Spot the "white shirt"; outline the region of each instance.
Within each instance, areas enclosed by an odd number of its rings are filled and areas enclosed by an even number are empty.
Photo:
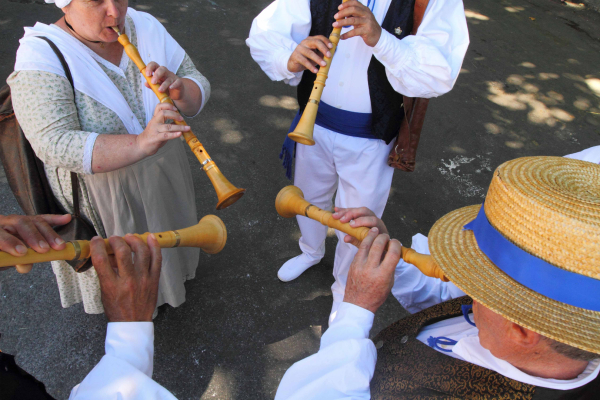
[[[108,323],[105,347],[106,354],[81,383],[73,388],[69,400],[117,399],[122,400],[177,400],[170,392],[159,384],[152,380],[154,347],[154,327],[152,322],[118,322],[120,323]]]
[[[600,146],[595,146],[573,154],[567,155],[564,157],[586,161],[598,164],[600,164]]]
[[[374,373],[377,356],[375,346],[369,338],[374,316],[372,312],[352,304],[342,303],[335,319],[322,337],[319,352],[294,364],[285,374],[277,391],[275,400],[299,400],[318,399],[327,400],[350,399],[370,399],[370,381]],[[458,341],[457,345],[451,346],[452,352],[444,354],[493,370],[511,379],[536,386],[561,390],[567,390],[583,386],[597,377],[600,370],[600,358],[590,362],[582,374],[571,380],[544,379],[526,374],[505,361],[498,359],[480,345],[478,335],[478,329],[469,324],[461,316],[425,326],[418,334],[417,339],[426,344],[428,337],[444,336]],[[435,304],[464,295],[452,282],[443,282],[437,279],[426,277],[410,264],[400,261],[395,272],[395,281],[392,293],[409,311],[416,312]],[[416,234],[413,238],[413,247],[416,251],[429,254],[426,237]]]
[[[406,96],[431,98],[439,96],[451,90],[458,76],[469,42],[467,26],[462,0],[430,0],[422,22],[416,35],[411,35],[399,40],[383,29],[379,42],[371,48],[359,37],[340,41],[333,59],[326,85],[321,100],[328,104],[348,111],[370,113],[371,107],[367,77],[367,70],[372,57],[376,57],[385,67],[388,80],[396,91]],[[258,15],[253,22],[247,43],[253,58],[272,80],[282,80],[291,85],[298,85],[303,73],[293,73],[287,70],[287,63],[296,46],[309,35],[311,25],[310,0],[276,0]],[[376,0],[372,11],[377,21],[381,25],[392,0]],[[342,28],[342,34],[354,28]],[[366,5],[368,0],[359,0]]]

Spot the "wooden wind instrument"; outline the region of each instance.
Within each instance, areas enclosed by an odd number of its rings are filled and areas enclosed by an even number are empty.
[[[179,230],[168,231],[154,234],[161,248],[186,247],[197,247],[209,254],[219,253],[224,248],[227,238],[226,227],[220,218],[214,215],[206,215],[196,225]],[[79,273],[84,271],[76,268],[75,264],[82,266],[84,262],[75,263],[74,261],[90,259],[90,242],[86,240],[74,240],[66,243],[66,248],[62,250],[51,249],[45,253],[38,253],[30,248],[24,256],[17,257],[5,252],[0,252],[0,268],[18,265],[63,260],[68,261]],[[146,243],[150,233],[134,234]],[[108,254],[114,254],[107,239],[104,239]]]
[[[339,220],[334,219],[331,212],[323,210],[305,200],[302,191],[296,186],[292,185],[282,188],[276,199],[275,205],[279,215],[285,218],[290,218],[298,215],[302,215],[317,221],[326,226],[333,228],[350,235],[361,241],[368,235],[370,229],[366,227],[360,227],[356,228],[352,227],[347,223],[343,223]],[[406,262],[416,266],[424,275],[431,277],[438,278],[445,282],[449,281],[444,274],[431,255],[427,255],[418,253],[414,250],[403,246],[401,252],[402,259]]]
[[[205,171],[214,187],[218,197],[217,210],[223,209],[233,204],[244,195],[245,189],[238,189],[226,179],[216,164],[211,158],[202,144],[191,130],[186,132],[182,132],[184,138],[194,154],[200,162],[204,171]],[[114,31],[118,34],[118,41],[124,48],[126,53],[129,57],[136,65],[161,103],[169,103],[174,105],[173,101],[167,94],[158,91],[160,85],[151,83],[152,77],[148,77],[145,72],[146,66],[135,46],[129,40],[127,35],[120,32],[117,27],[112,27]],[[175,124],[182,126],[189,126],[185,121],[174,121]]]
[[[342,27],[338,27],[333,29],[329,39],[332,44],[332,48],[330,49],[331,57],[324,56],[325,66],[320,66],[308,101],[301,117],[294,131],[288,134],[288,137],[298,143],[311,146],[315,144],[313,137],[313,132],[318,110],[318,106],[323,92],[330,68],[340,37]],[[342,3],[344,3],[349,0],[343,0]]]

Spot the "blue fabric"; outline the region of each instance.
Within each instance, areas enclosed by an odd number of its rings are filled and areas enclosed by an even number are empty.
[[[286,177],[290,180],[292,180],[292,173],[293,159],[295,156],[296,142],[291,139],[286,135],[279,157],[282,161],[282,165],[286,170]],[[299,121],[301,116],[300,112],[298,112],[293,120],[288,133],[293,132],[297,125]]]
[[[371,130],[371,113],[357,113],[339,109],[331,106],[323,102],[320,102],[316,119],[316,124],[322,127],[347,136],[376,139]],[[286,135],[279,157],[282,161],[283,166],[286,170],[286,177],[291,180],[293,176],[292,172],[293,160],[295,156],[296,142],[291,139]],[[302,115],[298,112],[293,121],[288,132],[289,133],[294,131]]]
[[[450,349],[445,349],[439,346],[440,345],[446,345],[451,346],[455,345],[458,341],[445,337],[436,337],[430,336],[427,340],[427,344],[431,347],[435,349],[437,349],[444,352],[452,352],[452,350]]]
[[[476,327],[476,324],[472,321],[471,320],[469,316],[469,312],[472,310],[473,306],[471,305],[462,305],[461,308],[463,315],[466,321],[471,325],[475,327]]]
[[[319,104],[316,120],[316,124],[329,130],[342,134],[353,137],[376,139],[372,132],[372,128],[371,113],[360,113],[343,110],[329,105],[322,101]]]
[[[577,307],[594,311],[600,311],[600,280],[582,275],[559,268],[521,249],[507,239],[490,224],[482,206],[475,220],[465,225],[464,229],[473,231],[479,248],[497,267],[517,282],[534,291],[553,300]]]

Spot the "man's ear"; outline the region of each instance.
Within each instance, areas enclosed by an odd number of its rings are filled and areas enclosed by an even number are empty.
[[[532,331],[517,324],[509,321],[509,337],[512,342],[517,345],[527,348],[531,348],[537,346],[540,341],[542,336],[536,332]]]

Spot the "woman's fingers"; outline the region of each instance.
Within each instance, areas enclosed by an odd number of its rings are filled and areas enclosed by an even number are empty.
[[[191,128],[189,126],[185,126],[173,124],[163,124],[158,127],[157,132],[161,133],[176,132],[180,132],[189,131]]]
[[[173,104],[167,103],[159,103],[155,108],[153,116],[156,117],[159,112],[168,110],[169,111],[177,111],[177,109]]]
[[[145,69],[146,76],[150,77],[153,76],[154,72],[159,68],[159,64],[155,62],[149,62],[146,66],[146,71]]]
[[[162,82],[169,77],[171,73],[166,67],[162,66],[161,66],[156,69],[152,75],[151,84],[156,84]]]
[[[163,93],[168,91],[170,86],[178,79],[172,77],[168,77],[163,81],[158,90]]]
[[[180,121],[184,121],[184,120],[180,113],[176,111],[170,110],[162,110],[164,111],[160,111],[158,118],[162,118],[162,122],[164,123],[164,121],[169,120]]]

